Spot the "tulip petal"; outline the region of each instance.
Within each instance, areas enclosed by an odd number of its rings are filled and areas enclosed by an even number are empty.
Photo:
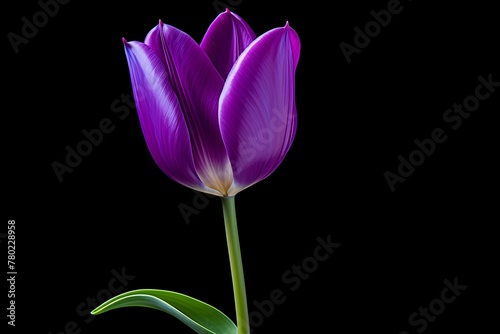
[[[195,169],[188,130],[177,98],[167,78],[167,74],[161,60],[151,48],[141,42],[128,42],[124,41],[126,54],[130,72],[135,102],[142,130],[149,150],[156,163],[165,174],[177,182],[192,189],[217,194],[203,185]]]
[[[223,139],[232,165],[234,182],[229,194],[234,194],[255,183],[260,181],[269,175],[279,166],[289,149],[296,133],[295,72],[299,57],[300,49],[300,43],[298,35],[287,23],[285,27],[273,29],[258,37],[240,56],[227,78],[219,103],[219,122]]]
[[[251,28],[242,18],[226,9],[226,11],[218,15],[209,27],[200,44],[201,48],[203,49],[223,78],[225,80],[232,67],[241,53],[256,37],[255,33]]]
[[[225,196],[232,183],[232,173],[228,157],[221,136],[218,121],[218,100],[223,87],[224,81],[208,57],[198,44],[188,35],[174,27],[161,23],[151,30],[144,42],[152,48],[163,61],[171,86],[177,97],[187,125],[191,141],[195,167],[200,178],[206,186],[218,191],[220,195]]]

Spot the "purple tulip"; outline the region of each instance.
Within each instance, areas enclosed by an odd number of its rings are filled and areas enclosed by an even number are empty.
[[[272,29],[257,37],[248,24],[236,14],[228,10],[218,15],[209,28],[199,45],[190,36],[176,28],[161,22],[149,32],[143,43],[135,41],[129,42],[123,39],[130,72],[134,96],[141,126],[149,150],[157,164],[166,175],[180,184],[199,191],[223,197],[232,196],[267,177],[279,166],[292,144],[296,131],[295,74],[300,52],[300,43],[298,35],[287,23],[284,27]]]

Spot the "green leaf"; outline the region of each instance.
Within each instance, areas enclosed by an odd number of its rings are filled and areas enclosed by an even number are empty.
[[[201,301],[183,294],[171,291],[151,289],[139,289],[120,294],[106,301],[92,311],[91,314],[96,315],[115,309],[134,306],[151,308],[165,312],[173,316],[185,324],[199,334],[237,334],[237,328],[231,319],[217,309]]]

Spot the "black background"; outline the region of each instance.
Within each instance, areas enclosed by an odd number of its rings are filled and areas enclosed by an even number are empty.
[[[281,166],[268,178],[235,196],[250,311],[256,311],[253,301],[262,302],[277,288],[287,297],[253,332],[258,333],[399,333],[403,331],[433,333],[483,333],[494,324],[497,255],[498,191],[498,124],[499,87],[454,131],[443,120],[444,111],[474,94],[480,75],[499,83],[499,20],[492,4],[473,1],[437,5],[430,1],[401,1],[402,10],[348,63],[339,46],[341,42],[353,44],[355,26],[362,28],[373,18],[369,11],[386,9],[388,1],[328,3],[242,0],[232,7],[259,35],[288,21],[301,37],[302,49],[296,76],[298,131],[292,147]],[[215,306],[234,319],[231,282],[220,200],[214,197],[186,223],[178,208],[181,203],[192,207],[195,193],[173,182],[160,171],[147,151],[134,108],[117,111],[113,102],[133,92],[121,38],[141,41],[159,19],[184,31],[199,41],[218,12],[211,1],[164,1],[94,2],[72,1],[62,6],[16,54],[7,36],[11,33],[21,34],[23,16],[31,20],[41,7],[35,0],[3,4],[4,40],[3,157],[4,200],[1,232],[5,234],[8,219],[16,220],[16,328],[4,325],[11,332],[60,333],[74,321],[78,333],[191,333],[181,322],[158,311],[135,308],[112,311],[89,320],[89,307],[77,308],[88,299],[105,295],[114,270],[134,276],[123,289],[155,288],[182,292]],[[427,139],[435,128],[443,128],[448,138],[392,193],[383,175],[387,170],[397,174],[399,154],[407,158],[416,147],[413,141]],[[115,127],[60,183],[51,165],[54,161],[64,163],[67,145],[74,147],[85,138],[81,131],[94,129],[107,117]],[[409,316],[441,295],[445,279],[456,280],[467,289],[425,328],[408,324]],[[281,275],[313,254],[319,239],[329,238],[341,246],[292,291]],[[2,309],[6,312],[8,287],[4,283]],[[6,258],[6,239],[2,239],[2,254]]]

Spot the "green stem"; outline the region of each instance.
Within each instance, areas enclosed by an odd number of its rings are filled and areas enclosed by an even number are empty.
[[[237,226],[234,196],[229,196],[225,197],[222,197],[222,202],[226,234],[230,263],[232,278],[237,320],[238,334],[250,334],[250,329],[246,293],[240,246]]]

